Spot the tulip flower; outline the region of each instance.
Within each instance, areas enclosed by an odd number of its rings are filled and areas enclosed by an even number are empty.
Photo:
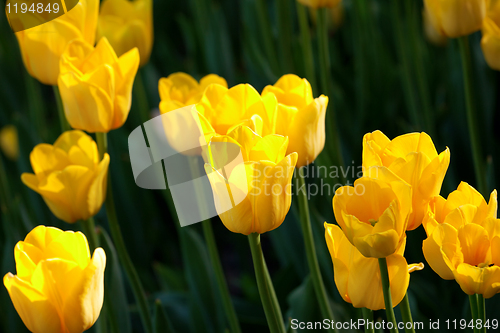
[[[254,233],[264,233],[280,226],[289,210],[291,203],[291,181],[297,160],[297,153],[286,154],[288,142],[288,138],[278,135],[269,135],[262,137],[246,126],[239,126],[232,130],[226,136],[213,136],[210,142],[211,163],[204,166],[211,184],[217,212],[223,223],[230,231],[247,235]],[[242,155],[244,162],[236,165],[228,166],[228,158],[231,154],[232,147],[236,147]]]
[[[16,127],[12,125],[7,125],[0,129],[0,148],[6,156],[10,159],[14,161],[18,159],[19,153],[19,148],[18,133]]]
[[[23,30],[15,33],[20,47],[24,64],[29,74],[44,84],[53,85],[57,84],[60,71],[59,62],[61,56],[69,42],[75,39],[82,39],[94,46],[99,8],[99,0],[80,0],[73,8],[65,14],[53,20],[29,29]]]
[[[23,173],[21,178],[24,184],[41,195],[53,214],[62,220],[71,223],[80,220],[85,220],[97,214],[104,202],[107,185],[107,175],[109,163],[109,155],[105,154],[100,162],[97,146],[90,136],[78,130],[63,132],[53,145],[47,144],[38,144],[29,155],[34,174]]]
[[[448,280],[455,279],[465,293],[469,295],[480,294],[485,298],[490,298],[500,291],[500,219],[497,219],[497,195],[496,190],[491,193],[488,205],[479,192],[463,181],[455,191],[450,194],[446,200],[440,196],[434,197],[423,223],[428,238],[423,242],[423,253],[431,268],[442,278]]]
[[[106,133],[123,125],[127,118],[131,107],[131,97],[133,82],[139,66],[139,53],[136,47],[118,58],[106,38],[102,38],[95,48],[81,40],[72,41],[61,58],[60,69],[61,73],[58,80],[58,84],[67,120],[73,128],[84,130],[88,132],[101,132]]]
[[[124,0],[107,0],[102,3],[98,21],[97,32],[98,40],[102,37],[106,37],[119,57],[135,47],[139,50],[140,58],[140,65],[144,66],[149,60],[153,44],[153,0],[136,0],[132,1]]]
[[[423,17],[423,23],[424,33],[427,40],[431,43],[437,46],[442,46],[446,45],[448,38],[443,34],[441,30],[437,30],[435,26],[431,23],[429,16],[429,14],[425,9],[422,13]]]
[[[353,187],[349,186],[340,187],[336,192],[333,201],[333,207],[336,220],[344,232],[347,238],[359,251],[364,257],[379,258],[385,258],[395,253],[405,239],[405,233],[411,210],[411,201],[412,191],[411,186],[398,177],[385,167],[373,167],[368,170],[370,177],[365,176],[356,180]]]
[[[342,0],[298,0],[298,2],[304,5],[315,9],[325,7],[334,7],[338,5]]]
[[[38,226],[27,235],[24,241],[18,242],[14,250],[16,265],[17,275],[7,273],[4,277],[3,282],[18,313],[25,325],[31,332],[38,333],[52,332],[57,333],[80,333],[90,328],[98,318],[103,304],[104,288],[104,273],[106,262],[106,255],[102,248],[97,248],[91,258],[86,237],[81,232],[63,231],[53,227]]]
[[[428,12],[430,21],[437,31],[450,38],[454,38],[468,35],[481,29],[482,23],[485,16],[487,0],[424,0],[425,10]]]
[[[325,236],[328,248],[333,262],[335,282],[339,292],[343,299],[357,308],[365,307],[372,310],[376,310],[385,309],[381,278],[378,260],[374,258],[367,258],[360,253],[349,241],[343,232],[337,225],[325,223]],[[409,285],[410,273],[414,271],[423,269],[423,263],[408,265],[406,260],[403,255],[405,247],[404,241],[394,254],[387,257],[392,303],[394,307],[399,304],[405,295]]]
[[[496,1],[491,1],[488,9],[487,14],[483,22],[482,31],[481,47],[483,52],[484,57],[487,63],[492,69],[496,70],[500,70],[500,2]]]
[[[218,84],[226,88],[227,88],[227,83],[225,79],[215,74],[210,74],[202,78],[199,83],[191,76],[185,73],[180,72],[169,75],[167,78],[161,78],[159,81],[159,92],[161,100],[160,105],[160,110],[161,114],[178,109],[182,107],[198,103],[207,87],[212,84]]]
[[[412,213],[408,223],[407,230],[412,230],[417,228],[421,223],[431,198],[439,194],[443,180],[449,165],[450,157],[450,153],[448,148],[438,155],[431,138],[425,133],[412,133],[396,137],[391,141],[381,131],[377,131],[366,134],[363,139],[363,168],[366,172],[371,166],[384,166],[390,169],[394,173],[412,186]]]
[[[322,95],[314,100],[311,87],[308,81],[292,74],[282,76],[273,86],[266,86],[263,91],[262,96],[264,97],[269,94],[273,94],[277,97],[278,104],[276,124],[276,133],[288,137],[290,141],[288,147],[287,153],[298,152],[298,158],[297,167],[301,167],[312,163],[323,149],[325,144],[325,116],[328,103],[328,97]]]

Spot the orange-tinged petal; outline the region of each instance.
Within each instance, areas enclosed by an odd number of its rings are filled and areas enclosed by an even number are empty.
[[[464,262],[473,266],[476,266],[482,263],[486,263],[488,251],[490,247],[490,243],[487,232],[484,228],[476,224],[471,223],[467,224],[458,230],[458,237],[460,241],[461,250],[464,256]]]
[[[483,295],[484,298],[491,298],[500,291],[500,266],[494,266],[481,268],[469,265],[469,264],[464,263],[459,265],[454,273],[456,281],[458,282],[462,290],[468,295],[479,294]]]

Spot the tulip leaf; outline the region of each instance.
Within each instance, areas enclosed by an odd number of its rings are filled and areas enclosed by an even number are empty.
[[[105,306],[107,307],[107,311],[111,326],[121,333],[132,333],[131,326],[130,316],[126,294],[125,286],[123,280],[123,275],[117,254],[115,248],[111,239],[107,233],[103,228],[99,228],[101,244],[106,254],[107,260],[107,266],[105,272]]]
[[[162,303],[158,298],[155,302],[154,325],[154,332],[157,333],[173,333],[175,332],[169,319],[165,313],[163,308]]]

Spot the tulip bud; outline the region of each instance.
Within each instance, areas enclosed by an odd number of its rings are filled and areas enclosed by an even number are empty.
[[[34,333],[56,332],[61,333],[81,333],[91,327],[98,318],[103,304],[104,288],[104,273],[106,262],[106,255],[102,248],[97,248],[91,258],[86,237],[81,232],[63,231],[53,227],[38,226],[27,235],[24,241],[18,242],[14,250],[16,265],[17,275],[7,273],[4,277],[3,282],[18,313],[27,328]]]
[[[85,220],[97,214],[105,199],[107,184],[107,175],[110,155],[106,154],[100,162],[97,146],[91,137],[80,131],[75,130],[65,132],[58,138],[54,145],[44,144],[37,145],[30,154],[31,165],[35,174],[23,173],[21,177],[23,183],[41,195],[53,214],[61,220],[71,223],[81,220]]]
[[[315,9],[325,7],[334,7],[338,5],[341,1],[342,0],[298,0],[298,2],[304,5]]]
[[[81,39],[94,46],[95,39],[99,6],[99,0],[80,0],[76,6],[65,14],[53,20],[32,28],[20,31],[15,33],[20,47],[24,64],[29,74],[44,84],[53,85],[57,84],[60,71],[59,64],[60,58],[66,47],[69,42],[74,39]]]
[[[97,31],[98,41],[102,37],[106,37],[119,57],[135,47],[139,50],[140,58],[140,65],[144,66],[149,60],[153,44],[153,0],[136,0],[132,1],[124,0],[107,0],[102,3],[98,23]]]
[[[59,87],[66,117],[71,127],[89,132],[101,132],[106,133],[113,129],[121,127],[127,119],[131,105],[133,84],[139,65],[139,53],[136,47],[118,58],[106,38],[102,38],[95,48],[81,40],[75,40],[70,43],[61,58],[60,69],[61,73],[58,80]]]
[[[0,129],[0,148],[8,158],[14,161],[18,159],[19,155],[19,148],[18,133],[16,127],[12,125],[7,125]]]

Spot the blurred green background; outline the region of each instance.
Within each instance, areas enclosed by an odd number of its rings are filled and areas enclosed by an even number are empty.
[[[476,187],[466,119],[461,64],[457,41],[451,40],[441,48],[426,42],[422,25],[422,1],[400,1],[397,7],[394,1],[374,0],[343,0],[343,21],[332,22],[329,37],[333,85],[331,93],[314,89],[314,96],[324,93],[330,97],[329,112],[335,111],[343,158],[346,165],[361,166],[362,137],[365,133],[380,129],[390,138],[413,131],[425,131],[431,135],[439,152],[450,147],[451,161],[441,194],[446,197],[463,180]],[[215,73],[224,77],[230,86],[248,82],[260,92],[267,84],[274,84],[281,75],[291,72],[305,78],[295,0],[199,0],[177,1],[154,0],[154,25],[155,39],[151,61],[138,72],[145,85],[150,111],[154,114],[159,102],[158,79],[183,70],[198,79],[207,74]],[[134,94],[131,112],[125,126],[109,133],[111,162],[110,169],[120,225],[130,254],[146,290],[153,312],[155,299],[159,299],[176,332],[225,332],[224,313],[200,225],[176,228],[176,213],[168,208],[165,199],[166,191],[143,190],[135,185],[128,154],[127,138],[130,132],[145,121]],[[53,143],[60,133],[56,104],[51,87],[42,85],[28,75],[23,65],[16,39],[9,27],[4,14],[0,16],[0,127],[13,123],[19,130],[20,156],[16,163],[1,155],[8,182],[9,194],[7,202],[2,202],[0,241],[0,275],[15,271],[13,248],[34,227],[41,224],[76,230],[82,227],[78,224],[70,225],[56,219],[47,208],[41,197],[21,183],[20,174],[31,171],[29,154],[35,145],[43,142]],[[290,212],[281,227],[262,236],[264,252],[284,315],[303,321],[322,320],[308,272],[302,235],[298,218],[297,201],[294,197]],[[268,332],[256,284],[248,242],[245,236],[229,232],[216,216],[212,221],[223,266],[243,332]],[[471,43],[480,140],[487,169],[488,192],[496,188],[499,175],[499,75],[486,65],[479,44],[481,35],[479,31],[469,37]],[[441,332],[446,319],[470,318],[468,300],[456,282],[443,280],[427,266],[424,270],[411,275],[409,293],[414,322],[441,319]],[[342,300],[335,286],[331,261],[324,238],[323,221],[334,222],[330,195],[311,197],[313,229],[320,265],[337,320],[343,321],[361,317],[361,312]],[[117,312],[119,332],[141,332],[142,328],[133,296],[109,243],[105,243],[108,260],[106,272],[107,299],[111,299]],[[0,287],[0,332],[26,332],[4,287]],[[421,247],[426,232],[421,227],[408,233],[406,256],[408,263],[425,262]],[[327,140],[325,149],[311,169],[321,165],[331,166],[332,152],[329,142],[333,129],[327,120]],[[499,318],[500,296],[486,300],[487,318]],[[268,34],[273,42],[275,58],[270,58],[264,47],[264,34]],[[316,66],[318,58],[314,21],[310,17],[311,35]],[[107,230],[104,208],[96,217],[96,223]],[[262,29],[262,13],[269,24],[269,29]],[[29,96],[40,95],[42,105]],[[306,181],[320,184],[321,180],[316,177]],[[383,311],[378,311],[375,318],[385,318]],[[338,179],[325,179],[329,184],[338,183]],[[259,2],[264,10],[259,12]]]

